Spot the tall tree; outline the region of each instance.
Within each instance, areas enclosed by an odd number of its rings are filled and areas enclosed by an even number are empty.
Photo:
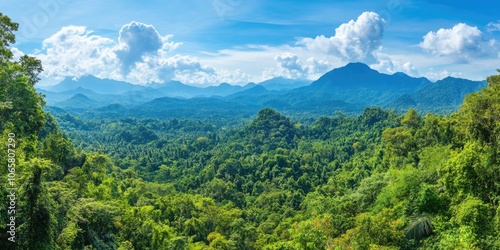
[[[42,108],[45,104],[42,95],[36,92],[34,85],[39,80],[38,75],[43,71],[41,61],[35,58],[26,55],[22,56],[18,62],[13,61],[13,54],[10,48],[11,44],[15,43],[15,37],[14,33],[18,28],[18,24],[14,22],[8,17],[0,13],[0,122],[0,129],[4,129],[8,123],[14,124],[15,132],[26,136],[37,135],[44,124],[45,120],[45,115]]]

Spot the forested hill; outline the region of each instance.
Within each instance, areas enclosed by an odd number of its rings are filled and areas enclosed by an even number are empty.
[[[309,123],[302,123],[271,108],[260,109],[250,121],[236,119],[153,118],[126,118],[86,119],[62,112],[54,116],[43,111],[44,101],[34,88],[41,65],[37,59],[25,55],[16,62],[7,46],[13,43],[17,25],[1,14],[2,37],[0,79],[0,139],[4,148],[0,151],[2,191],[0,199],[0,249],[197,249],[201,250],[232,249],[300,250],[307,249],[500,249],[500,142],[500,75],[488,77],[488,87],[466,97],[459,111],[448,116],[421,115],[412,108],[402,115],[376,107],[365,108],[359,116],[338,115],[315,119]]]

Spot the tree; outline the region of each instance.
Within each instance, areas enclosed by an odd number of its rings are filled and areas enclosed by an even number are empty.
[[[468,139],[478,139],[481,143],[491,144],[496,147],[499,143],[500,139],[500,75],[487,77],[488,87],[483,89],[479,92],[471,94],[465,98],[462,108],[460,110],[460,116],[456,117],[465,124]]]
[[[18,30],[19,25],[16,23],[11,21],[9,17],[4,15],[0,12],[0,62],[3,64],[11,59],[12,59],[13,54],[9,47],[11,44],[15,43],[15,37],[14,32]]]
[[[25,211],[23,214],[25,221],[20,227],[20,231],[21,237],[20,244],[23,249],[52,249],[55,218],[54,219],[51,202],[51,198],[47,194],[47,190],[42,182],[42,173],[44,166],[48,165],[46,161],[39,159],[33,159],[29,165],[31,176],[29,176],[27,181],[24,185],[23,190],[24,205]]]
[[[38,75],[42,70],[41,62],[37,59],[26,55],[22,57],[19,62],[12,62],[13,54],[8,46],[16,42],[14,33],[18,28],[18,24],[11,21],[10,18],[0,13],[0,105],[0,129],[3,130],[8,123],[14,124],[15,132],[24,135],[28,137],[34,135],[36,136],[44,124],[45,120],[45,114],[42,108],[45,104],[41,95],[36,92],[34,85],[38,80]]]
[[[420,126],[421,122],[421,119],[418,113],[415,109],[408,109],[410,110],[406,113],[401,121],[401,123],[404,127],[412,129],[416,129]]]
[[[48,135],[43,139],[42,144],[41,155],[48,159],[50,159],[56,164],[61,166],[66,174],[72,167],[82,166],[85,159],[85,155],[76,151],[73,145],[69,139],[64,138],[62,132],[58,131]]]
[[[402,241],[404,236],[402,228],[403,224],[401,220],[398,219],[394,220],[395,212],[389,209],[384,209],[383,211],[377,214],[373,215],[366,213],[361,213],[356,216],[356,227],[347,231],[344,235],[335,242],[336,245],[342,246],[342,249],[367,249],[380,249],[381,246],[387,246],[394,247],[399,245]]]

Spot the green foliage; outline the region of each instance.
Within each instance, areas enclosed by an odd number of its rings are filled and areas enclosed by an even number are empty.
[[[467,226],[471,229],[473,233],[481,235],[486,233],[488,231],[491,224],[491,220],[490,209],[488,205],[483,203],[481,200],[470,196],[465,199],[457,206],[456,211],[454,217],[455,221],[460,225]]]
[[[22,216],[18,216],[24,220],[24,222],[19,228],[21,232],[20,239],[20,246],[24,249],[32,248],[41,249],[52,249],[54,234],[54,218],[52,214],[52,201],[48,195],[42,179],[42,172],[47,165],[46,161],[37,158],[31,160],[28,164],[26,173],[31,173],[24,184],[21,195],[24,199],[22,204],[23,210]]]
[[[386,209],[375,215],[371,215],[367,213],[361,213],[356,216],[356,226],[352,229],[347,230],[346,234],[342,235],[335,243],[335,244],[348,249],[352,248],[355,249],[368,249],[379,248],[382,246],[387,246],[394,247],[401,244],[404,236],[403,231],[403,222],[398,219],[394,220],[395,215],[393,211]]]
[[[478,139],[482,142],[495,145],[497,144],[499,138],[500,108],[500,85],[498,83],[499,76],[490,76],[488,79],[488,87],[483,89],[479,92],[471,94],[466,98],[460,110],[461,115],[460,118],[464,122],[469,138],[474,139]]]
[[[2,63],[11,59],[13,55],[12,51],[9,48],[10,45],[15,43],[15,36],[14,32],[18,30],[19,25],[16,23],[11,21],[9,17],[4,15],[0,12],[0,31],[1,29],[0,36],[0,58]]]
[[[416,129],[420,127],[421,121],[421,119],[415,109],[410,109],[404,116],[401,121],[401,124],[406,128],[412,129]]]

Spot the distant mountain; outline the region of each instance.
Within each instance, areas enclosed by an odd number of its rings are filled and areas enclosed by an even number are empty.
[[[113,95],[109,94],[99,94],[91,90],[80,87],[77,87],[76,89],[60,92],[54,92],[46,90],[40,89],[36,89],[47,97],[45,99],[48,105],[58,106],[62,102],[67,100],[78,94],[81,94],[87,97],[96,101],[101,105],[106,105],[116,103],[127,105],[136,105],[139,103],[143,103],[166,95],[157,90],[147,88],[126,92],[122,94],[117,94]]]
[[[293,79],[289,79],[281,77],[277,77],[259,83],[259,85],[264,86],[266,89],[271,90],[288,90],[292,89],[309,85],[312,81],[307,80]]]
[[[47,90],[41,90],[47,97],[48,104],[73,112],[86,113],[95,115],[119,117],[133,116],[152,117],[217,117],[250,116],[262,108],[271,107],[290,116],[310,114],[315,115],[330,115],[337,111],[341,111],[350,114],[362,112],[366,106],[377,106],[394,109],[398,112],[404,112],[411,107],[424,112],[428,111],[446,113],[456,110],[462,102],[465,95],[478,90],[486,85],[485,81],[480,82],[448,77],[434,83],[425,78],[414,78],[403,73],[387,74],[380,73],[361,63],[350,63],[342,67],[332,70],[310,84],[306,81],[277,78],[262,82],[260,84],[250,83],[244,86],[236,86],[225,83],[204,88],[187,85],[177,81],[169,81],[163,84],[154,83],[148,86],[141,86],[123,82],[97,78],[90,76],[80,78],[75,81],[67,79]],[[287,89],[296,86],[302,87]]]
[[[264,86],[258,85],[256,85],[252,87],[247,89],[233,94],[228,96],[228,98],[232,98],[249,97],[255,97],[265,95],[270,93],[269,89],[268,91]]]
[[[87,89],[99,94],[109,94],[113,95],[122,94],[129,91],[140,90],[146,87],[137,85],[136,85],[125,82],[108,79],[102,79],[91,75],[88,75],[75,79],[68,77],[56,85],[48,87],[47,90],[54,92],[62,92],[67,91],[74,90],[78,88],[82,88]]]
[[[414,92],[423,86],[431,82],[425,78],[414,78],[402,73],[396,73],[391,75],[380,73],[361,63],[350,63],[345,66],[335,69],[325,74],[308,86],[297,88],[292,90],[287,94],[287,98],[293,101],[303,101],[308,99],[323,100],[334,100],[346,102],[360,107],[371,106],[384,106],[400,97],[401,95]]]
[[[200,94],[202,93],[201,88],[196,87],[184,84],[178,81],[169,81],[163,84],[156,84],[156,89],[160,91],[164,94],[164,97],[170,97],[191,98]]]
[[[414,78],[400,72],[390,75],[381,73],[368,67],[366,64],[360,63],[350,63],[345,66],[335,69],[325,74],[315,81],[309,86],[309,89],[326,91],[338,89],[365,89],[379,91],[412,91],[420,88],[423,84],[430,83],[426,78]]]
[[[446,112],[446,113],[457,110],[462,103],[466,95],[479,90],[487,86],[486,81],[473,81],[465,79],[451,77],[447,77],[434,83],[427,84],[422,88],[413,93],[405,94],[387,106],[397,111],[405,111],[410,108],[414,108],[421,111],[440,112]]]
[[[207,97],[214,96],[218,96],[222,97],[226,96],[242,91],[246,90],[255,86],[255,84],[253,83],[245,85],[246,86],[231,85],[227,83],[221,83],[220,85],[216,86],[210,86],[202,89],[202,95],[199,96],[202,96]]]
[[[198,87],[184,84],[178,81],[169,81],[163,84],[157,83],[153,83],[147,86],[137,85],[121,81],[106,79],[102,79],[89,75],[75,79],[67,77],[57,85],[45,87],[44,89],[39,89],[40,92],[46,94],[49,103],[59,102],[79,93],[93,97],[97,100],[101,99],[107,103],[111,100],[120,101],[124,95],[128,97],[124,99],[136,99],[145,102],[156,98],[163,97],[190,98],[197,97],[226,96],[255,87],[256,83],[250,83],[244,86],[231,85],[227,83],[223,83],[217,86],[203,87]]]
[[[82,88],[83,87],[77,87],[76,89],[64,91],[62,92],[56,92],[50,91],[43,89],[37,89],[37,91],[45,95],[45,100],[49,105],[53,105],[60,102],[64,101],[78,94],[81,94],[93,99],[94,98],[98,98],[98,96],[102,96],[90,90]]]
[[[67,100],[57,103],[56,106],[66,108],[76,108],[81,109],[97,107],[103,104],[86,96],[82,94],[77,94]]]

